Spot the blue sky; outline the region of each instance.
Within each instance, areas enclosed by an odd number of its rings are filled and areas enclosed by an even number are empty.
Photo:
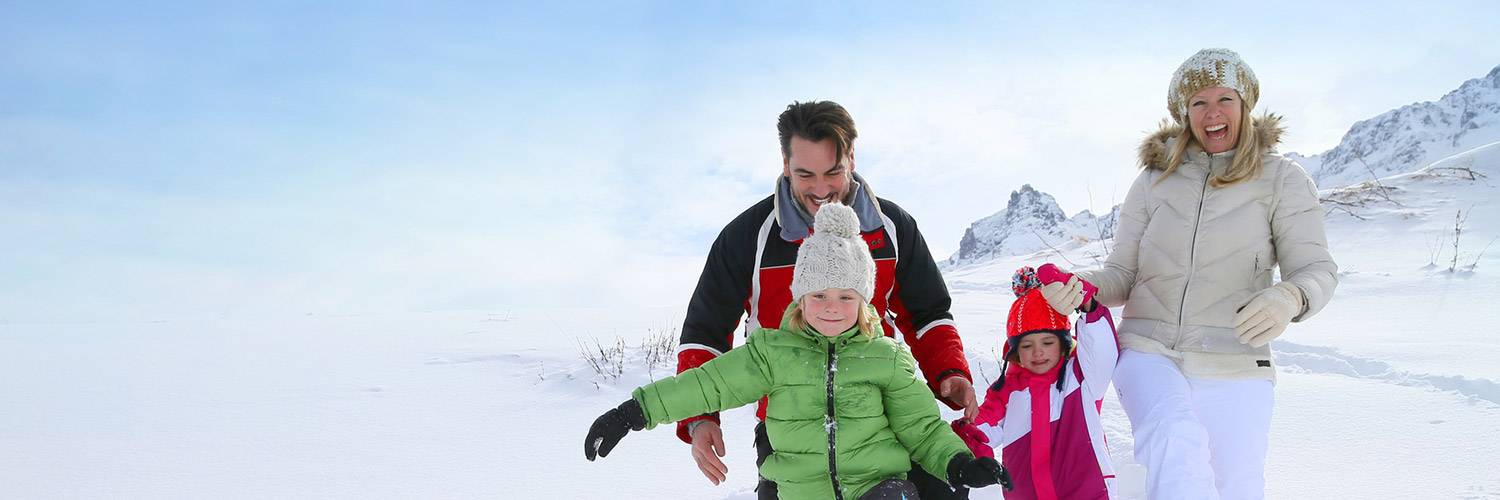
[[[607,2],[541,6],[522,3],[258,3],[241,5],[0,2],[0,236],[0,322],[250,314],[586,305],[595,300],[681,307],[719,227],[768,192],[779,167],[774,118],[792,100],[833,99],[847,106],[859,125],[858,166],[879,192],[916,214],[939,260],[953,253],[967,224],[1002,208],[1009,192],[1026,182],[1055,195],[1067,212],[1106,208],[1133,175],[1133,146],[1164,114],[1166,80],[1179,62],[1201,47],[1224,46],[1239,51],[1262,79],[1261,109],[1285,113],[1292,130],[1282,150],[1313,154],[1333,147],[1352,123],[1405,104],[1434,99],[1500,64],[1490,20],[1500,18],[1495,2],[1317,4],[1258,2],[1252,12],[1199,6],[1149,7],[1088,2],[1051,6],[951,2],[917,9],[901,2],[860,4]]]

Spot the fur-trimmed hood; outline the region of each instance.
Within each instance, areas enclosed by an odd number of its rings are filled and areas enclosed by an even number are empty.
[[[1164,118],[1158,131],[1148,136],[1141,144],[1138,149],[1139,166],[1150,169],[1163,170],[1171,151],[1170,146],[1184,127]],[[1263,153],[1275,150],[1285,129],[1281,122],[1281,115],[1266,113],[1251,120],[1259,137]]]

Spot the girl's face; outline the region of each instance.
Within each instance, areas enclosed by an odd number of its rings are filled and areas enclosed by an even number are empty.
[[[1187,111],[1192,134],[1206,153],[1220,153],[1234,149],[1237,145],[1241,120],[1241,99],[1237,91],[1224,87],[1211,87],[1198,92],[1189,98]]]
[[[801,300],[802,312],[805,321],[822,335],[834,337],[854,326],[859,316],[859,310],[864,304],[863,298],[852,289],[830,288],[805,294]]]
[[[1034,373],[1039,374],[1045,373],[1059,362],[1061,345],[1057,335],[1050,333],[1036,333],[1023,336],[1017,346],[1019,361],[1022,367]]]

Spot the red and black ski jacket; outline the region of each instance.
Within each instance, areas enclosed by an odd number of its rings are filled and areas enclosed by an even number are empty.
[[[771,195],[752,206],[728,224],[713,243],[685,316],[678,353],[678,373],[698,366],[734,347],[735,331],[743,326],[741,338],[761,328],[779,328],[782,315],[792,300],[790,286],[799,245],[808,231],[800,219],[791,222],[802,233],[785,232],[779,220],[794,217],[790,197]],[[955,375],[972,380],[959,336],[949,310],[952,298],[913,218],[893,202],[875,197],[856,174],[854,209],[860,215],[862,238],[868,243],[876,268],[874,296],[870,301],[882,318],[886,336],[894,336],[899,329],[923,373],[930,389],[936,394],[942,379]],[[678,437],[690,443],[687,424],[700,419],[719,420],[716,413],[679,421]],[[757,418],[765,419],[765,399],[757,409]],[[941,399],[951,408],[960,409],[958,403]],[[800,238],[788,240],[794,233]]]

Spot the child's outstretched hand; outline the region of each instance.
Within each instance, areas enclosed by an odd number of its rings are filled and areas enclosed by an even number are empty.
[[[629,431],[634,430],[638,431],[644,429],[646,423],[644,415],[639,403],[631,399],[608,411],[596,419],[590,428],[585,441],[585,456],[590,461],[594,461],[596,456],[605,457]]]
[[[987,435],[971,422],[963,419],[958,419],[951,422],[951,426],[956,434],[963,440],[976,457],[994,457],[993,449],[988,445],[989,439]]]
[[[968,455],[959,454],[952,459],[948,467],[949,482],[956,487],[961,486],[972,488],[981,488],[996,484],[1000,484],[1004,490],[1009,491],[1013,489],[1013,485],[1005,468],[993,458],[989,457],[974,458]]]

